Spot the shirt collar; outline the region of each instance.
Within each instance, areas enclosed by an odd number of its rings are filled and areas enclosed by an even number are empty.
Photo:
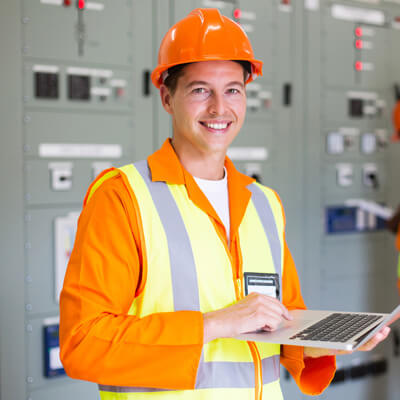
[[[222,224],[218,216],[206,197],[197,184],[192,176],[183,166],[173,148],[170,139],[167,139],[159,150],[149,156],[147,160],[150,168],[152,181],[162,181],[171,184],[181,184],[185,185],[190,199],[200,208]],[[230,237],[233,238],[239,227],[252,194],[246,187],[256,181],[254,179],[239,172],[230,159],[226,156],[225,161],[225,165],[228,175],[228,187],[230,211],[230,226],[231,228]]]

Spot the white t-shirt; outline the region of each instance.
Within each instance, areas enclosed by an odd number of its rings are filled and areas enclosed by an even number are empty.
[[[224,225],[227,233],[228,242],[229,244],[230,228],[229,201],[227,179],[227,172],[224,167],[224,178],[220,180],[208,180],[194,177],[195,181],[208,199],[211,204]]]

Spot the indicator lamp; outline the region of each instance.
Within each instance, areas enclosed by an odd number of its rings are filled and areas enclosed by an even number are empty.
[[[242,13],[241,9],[237,8],[236,8],[233,13],[234,18],[236,19],[240,19],[242,14]]]
[[[363,31],[361,27],[356,27],[355,32],[355,36],[360,37],[363,35]]]
[[[356,61],[355,64],[355,69],[358,71],[362,71],[363,69],[363,63],[360,61]]]
[[[63,3],[64,6],[67,7],[71,5],[71,0],[64,0]]]
[[[82,9],[81,10],[85,8],[85,0],[78,0],[77,5],[78,5],[78,9]]]
[[[355,41],[355,47],[358,49],[362,49],[363,47],[363,41],[359,39]]]

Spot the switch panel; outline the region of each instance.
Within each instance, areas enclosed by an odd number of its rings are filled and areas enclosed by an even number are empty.
[[[353,174],[354,176],[353,166],[350,164],[337,164],[336,168],[337,172],[337,182],[339,186],[344,187],[348,187],[352,185],[353,183]]]
[[[71,100],[90,100],[91,95],[90,86],[90,77],[81,75],[68,75],[68,98]]]
[[[62,375],[66,375],[60,360],[59,333],[59,325],[58,318],[49,318],[44,321],[43,329],[44,343],[43,352],[44,350],[44,376],[48,378],[56,377]]]
[[[376,151],[377,147],[377,136],[373,133],[366,133],[361,136],[361,149],[362,153],[367,154],[372,154]]]
[[[57,191],[66,191],[72,189],[72,167],[73,167],[72,163],[64,163],[66,162],[60,163],[56,162],[49,164],[50,176],[50,183],[52,190]]]
[[[369,187],[376,189],[380,188],[379,187],[378,170],[376,164],[364,164],[362,168],[362,181],[364,185],[364,186]]]
[[[34,77],[35,85],[35,97],[43,99],[59,99],[59,77],[57,73],[41,72],[35,72],[35,79]]]

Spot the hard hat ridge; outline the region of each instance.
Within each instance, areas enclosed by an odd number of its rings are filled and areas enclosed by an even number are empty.
[[[163,39],[160,46],[158,57],[158,65],[153,71],[151,76],[153,84],[158,88],[165,78],[169,67],[187,63],[216,60],[248,61],[252,67],[252,73],[245,83],[251,82],[257,75],[262,75],[262,62],[254,58],[253,50],[250,42],[246,34],[239,24],[220,14],[219,9],[196,9],[190,12],[188,16],[181,20],[171,27]]]

